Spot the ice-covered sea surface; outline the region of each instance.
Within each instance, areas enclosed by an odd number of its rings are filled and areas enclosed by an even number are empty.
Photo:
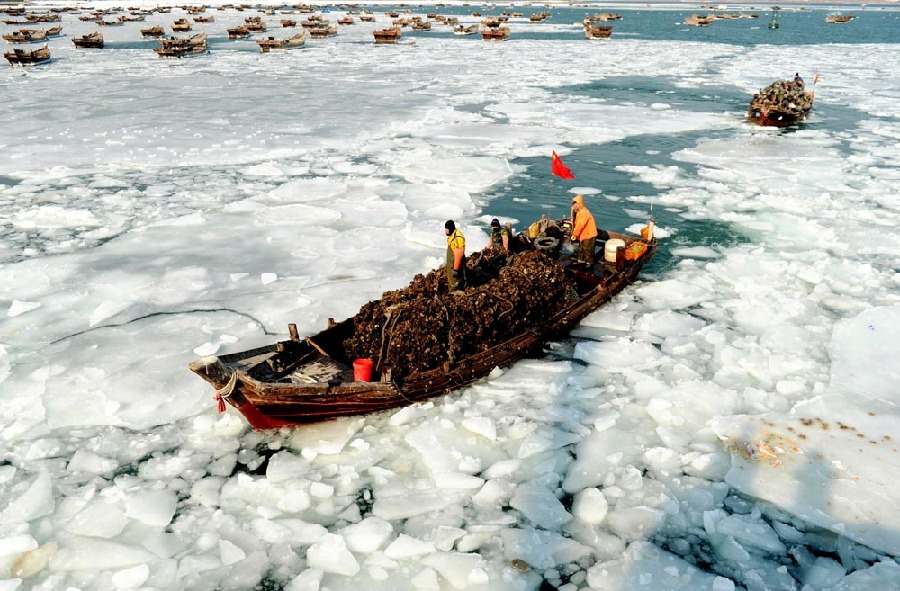
[[[248,14],[214,12],[210,55],[183,61],[160,61],[138,37],[139,23],[104,30],[108,49],[76,52],[67,37],[50,43],[54,62],[31,70],[0,70],[0,589],[336,590],[547,589],[771,591],[899,589],[900,549],[900,358],[900,79],[895,12],[868,11],[844,29],[820,26],[824,12],[786,15],[776,37],[749,19],[688,31],[674,12],[628,12],[608,44],[581,40],[578,11],[558,11],[542,26],[513,20],[511,41],[493,45],[440,33],[409,35],[403,46],[373,47],[370,25],[356,24],[303,50],[260,55],[250,42],[226,42],[222,31]],[[524,361],[456,394],[393,413],[274,433],[253,433],[233,410],[217,416],[209,387],[185,369],[194,357],[242,350],[281,338],[289,321],[309,334],[441,261],[443,219],[460,220],[474,249],[484,244],[484,221],[494,214],[524,222],[544,212],[561,214],[573,192],[584,192],[602,227],[639,228],[652,202],[664,244],[643,278],[538,359]],[[822,73],[815,111],[804,128],[782,132],[748,127],[741,118],[749,92],[793,72]],[[578,174],[571,184],[549,178],[547,156],[555,148]],[[93,29],[67,15],[63,26],[70,37]],[[178,11],[148,21],[169,24]]]

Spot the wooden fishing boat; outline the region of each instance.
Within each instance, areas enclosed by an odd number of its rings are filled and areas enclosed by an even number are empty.
[[[284,39],[277,39],[273,37],[257,40],[257,43],[262,53],[267,53],[274,49],[291,49],[301,47],[305,44],[306,36],[305,31],[301,30],[292,37]]]
[[[47,62],[51,59],[49,48],[45,45],[43,47],[29,51],[18,48],[14,48],[10,51],[4,53],[4,57],[12,66],[19,65],[23,66]]]
[[[245,29],[251,32],[264,32],[267,30],[266,25],[261,19],[251,19],[246,20],[243,26]]]
[[[353,317],[336,324],[331,320],[324,331],[301,340],[295,325],[289,325],[290,339],[239,353],[199,359],[188,367],[213,386],[221,411],[226,402],[240,411],[254,429],[268,429],[307,424],[344,416],[367,414],[404,406],[448,393],[485,377],[495,368],[509,365],[531,354],[540,352],[543,344],[553,339],[563,337],[585,317],[635,281],[642,267],[653,255],[657,246],[655,238],[645,241],[638,237],[610,232],[610,238],[622,239],[628,247],[640,241],[645,249],[634,261],[621,260],[616,265],[599,261],[590,269],[576,267],[567,256],[560,256],[558,262],[575,280],[579,297],[542,323],[488,349],[440,367],[410,374],[401,380],[393,379],[389,368],[367,382],[356,381],[343,342],[355,332]]]
[[[373,14],[361,14],[358,19],[362,22],[375,22],[376,18]]]
[[[176,19],[171,26],[172,30],[176,32],[187,32],[192,30],[192,24],[185,19]]]
[[[432,26],[430,21],[423,21],[419,20],[421,21],[416,21],[412,23],[413,30],[422,31],[427,31],[431,30]]]
[[[26,11],[25,7],[6,7],[2,12],[10,16],[18,16],[25,15]]]
[[[461,36],[465,36],[477,34],[479,31],[479,26],[476,24],[467,26],[461,25],[457,25],[454,29],[454,35]]]
[[[28,22],[35,23],[61,22],[61,18],[59,14],[39,14],[31,13],[25,15],[25,18]]]
[[[393,44],[398,42],[402,35],[401,29],[395,25],[394,27],[383,29],[373,31],[374,40],[376,44]]]
[[[319,15],[312,15],[300,22],[303,28],[310,29],[321,26],[323,22],[323,18]]]
[[[716,17],[712,16],[691,15],[691,16],[684,20],[684,24],[689,26],[693,26],[702,27],[707,26],[713,23],[716,19]]]
[[[193,21],[196,23],[211,23],[215,21],[215,17],[210,15],[208,16],[201,15],[193,17]]]
[[[805,90],[801,92],[795,92],[792,96],[773,100],[771,94],[766,93],[771,86],[757,94],[753,94],[746,118],[751,122],[761,126],[782,128],[798,124],[807,117],[813,106],[815,95],[813,91]],[[786,81],[782,84],[792,84]]]
[[[173,37],[160,40],[160,46],[153,50],[161,57],[175,57],[180,58],[208,53],[207,37],[206,33],[198,33],[189,38],[179,38]]]
[[[248,38],[252,33],[244,26],[239,26],[237,27],[227,29],[228,38],[232,40]]]
[[[599,21],[604,22],[622,20],[622,15],[615,13],[607,12],[602,13],[598,13],[589,18],[594,21]]]
[[[162,37],[165,33],[163,27],[159,26],[151,26],[153,27],[145,28],[140,30],[142,37],[149,38],[155,38]]]
[[[76,48],[104,48],[104,41],[102,35],[99,31],[97,31],[72,39]]]
[[[283,19],[282,18],[281,23],[282,28],[289,28],[296,27],[297,23],[295,20],[289,19]]]
[[[96,21],[98,25],[110,27],[115,26],[122,26],[125,24],[118,20],[106,20],[102,18]]]
[[[23,44],[46,41],[47,37],[47,32],[39,29],[22,29],[8,34],[2,35],[2,39],[10,43]]]
[[[337,23],[341,25],[351,25],[355,24],[354,18],[348,15],[345,15],[337,20]]]
[[[500,26],[498,27],[483,27],[481,30],[482,39],[486,41],[502,41],[508,39],[511,30],[505,26]]]
[[[451,17],[449,16],[445,18],[444,23],[445,24],[449,26],[455,26],[459,24],[459,19],[456,17]]]
[[[319,39],[338,35],[338,30],[337,26],[326,22],[327,23],[320,23],[320,25],[316,27],[308,29],[310,37]]]
[[[855,16],[849,15],[827,15],[825,20],[827,24],[845,24],[850,22],[855,19]]]
[[[591,22],[585,24],[584,30],[586,39],[590,40],[605,39],[611,37],[614,28],[607,26],[601,26],[595,25]]]
[[[145,17],[142,15],[122,15],[117,18],[118,21],[123,23],[132,22],[141,22],[145,21]]]
[[[78,16],[78,20],[84,22],[97,22],[101,20],[102,16],[91,14],[87,15]]]
[[[549,18],[550,14],[546,12],[542,12],[538,13],[532,13],[529,17],[530,22],[534,23],[538,23],[543,21]]]

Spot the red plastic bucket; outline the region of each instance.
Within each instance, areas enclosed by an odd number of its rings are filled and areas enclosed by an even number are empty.
[[[367,382],[371,381],[374,363],[372,359],[366,358],[361,358],[353,361],[354,379],[356,381]]]

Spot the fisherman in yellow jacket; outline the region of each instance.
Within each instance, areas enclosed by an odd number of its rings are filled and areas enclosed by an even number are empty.
[[[579,194],[572,199],[572,206],[573,228],[571,239],[573,242],[578,241],[580,244],[578,259],[589,266],[593,266],[594,256],[594,251],[598,232],[594,217],[584,204],[584,197]]]
[[[445,233],[447,237],[446,266],[446,271],[448,286],[448,291],[452,292],[457,291],[463,291],[466,287],[466,272],[465,239],[463,234],[456,228],[453,220],[447,220],[445,223]]]

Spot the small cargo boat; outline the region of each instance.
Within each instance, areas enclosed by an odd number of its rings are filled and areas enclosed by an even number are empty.
[[[494,27],[486,26],[481,29],[482,39],[486,41],[503,41],[509,38],[510,30],[507,26],[502,26]]]
[[[479,26],[476,24],[465,26],[460,24],[455,27],[453,33],[458,36],[467,36],[477,34],[479,31]]]
[[[236,27],[227,29],[228,38],[231,40],[242,39],[249,37],[251,33],[244,25]]]
[[[48,36],[46,31],[38,29],[23,29],[7,34],[2,35],[2,39],[8,42],[18,44],[24,44],[45,41]]]
[[[804,120],[812,109],[815,95],[813,91],[806,90],[802,81],[779,80],[768,86],[752,97],[747,116],[751,122],[761,126],[780,127],[786,127],[800,123]]]
[[[12,66],[19,65],[24,66],[37,64],[47,62],[51,59],[49,48],[45,45],[43,47],[29,51],[18,48],[14,48],[10,51],[4,53],[4,57]]]
[[[266,25],[261,17],[249,17],[245,19],[245,22],[242,26],[247,30],[251,32],[266,32]]]
[[[558,252],[551,256],[573,280],[577,291],[571,301],[541,323],[477,353],[402,377],[392,377],[391,368],[379,368],[367,381],[357,381],[344,342],[356,333],[353,317],[335,324],[331,319],[326,330],[302,340],[295,325],[289,325],[290,339],[239,353],[199,359],[188,368],[213,386],[219,409],[224,412],[226,402],[240,411],[254,429],[271,429],[320,422],[338,417],[367,414],[397,408],[442,395],[486,377],[494,368],[506,366],[541,350],[544,343],[564,336],[586,316],[606,303],[635,280],[645,263],[651,259],[657,247],[656,239],[609,232],[608,244],[618,241],[613,264],[604,257],[589,268]],[[388,316],[382,327],[382,353],[394,345],[389,338],[393,326]],[[635,257],[625,257],[627,251],[635,252]],[[600,248],[601,254],[610,248]]]
[[[207,37],[206,33],[198,33],[189,38],[179,38],[173,37],[160,40],[160,46],[153,50],[161,57],[174,57],[178,58],[198,55],[208,53]]]
[[[141,29],[141,33],[142,37],[147,38],[156,38],[164,36],[165,34],[163,27],[159,26],[152,26],[152,27]]]
[[[192,24],[185,19],[176,19],[171,26],[172,30],[176,32],[187,32],[192,30]]]
[[[283,19],[282,18],[281,23],[282,28],[292,28],[297,26],[297,22],[295,20],[289,19]]]
[[[398,42],[402,35],[401,30],[399,26],[394,26],[394,27],[383,29],[373,31],[374,40],[376,44],[394,44]]]
[[[585,23],[584,30],[586,39],[590,40],[605,39],[611,37],[614,28],[607,26],[600,26],[596,25],[591,22],[589,22]]]
[[[826,15],[826,24],[846,24],[854,20],[856,16],[848,15]]]
[[[95,48],[102,49],[104,46],[104,42],[102,34],[98,31],[97,31],[72,39],[76,48]]]
[[[302,30],[290,38],[282,39],[277,39],[273,37],[257,40],[257,43],[262,53],[267,53],[274,49],[291,49],[301,47],[305,44],[306,36],[306,32]]]
[[[319,22],[317,26],[312,28],[307,29],[311,38],[320,39],[338,35],[338,29],[337,25],[329,23],[327,20],[322,22]]]
[[[717,18],[713,16],[692,15],[684,20],[684,24],[690,26],[703,27],[708,26],[713,23]]]
[[[61,16],[58,14],[49,13],[45,14],[38,14],[33,13],[27,14],[25,16],[26,21],[33,23],[42,23],[61,22]]]

